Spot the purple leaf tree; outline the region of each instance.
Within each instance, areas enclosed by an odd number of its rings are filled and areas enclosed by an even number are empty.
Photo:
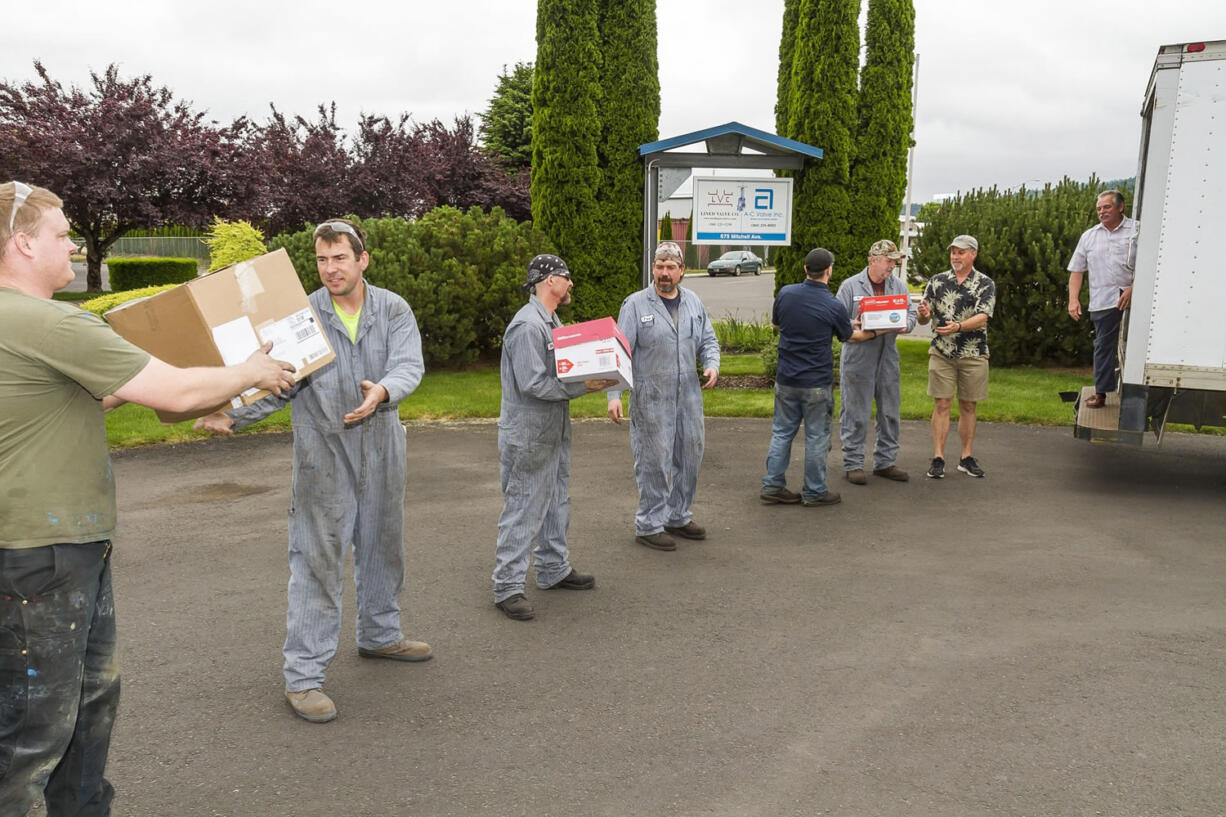
[[[204,227],[213,215],[244,215],[248,204],[260,191],[260,175],[250,173],[253,160],[250,124],[243,118],[221,127],[164,87],[155,87],[149,74],[125,80],[114,63],[101,74],[92,73],[89,88],[67,88],[52,79],[40,62],[34,62],[40,80],[19,85],[0,81],[0,178],[14,178],[51,189],[65,200],[65,215],[84,242],[87,254],[89,291],[101,290],[101,261],[117,239],[134,228],[175,224]]]

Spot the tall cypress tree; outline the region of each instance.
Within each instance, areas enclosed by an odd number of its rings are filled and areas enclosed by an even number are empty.
[[[794,189],[793,242],[777,254],[775,289],[803,278],[803,259],[808,250],[821,245],[836,254],[834,285],[860,268],[850,269],[862,253],[856,249],[851,235],[849,186],[857,107],[857,75],[859,52],[858,0],[799,0],[792,52],[792,69],[786,93],[787,129],[781,135],[822,148],[825,156],[797,173]]]
[[[658,73],[656,0],[597,0],[601,51],[603,58],[600,75],[601,93],[597,108],[602,132],[596,150],[602,177],[598,195],[601,269],[590,271],[599,293],[585,289],[576,300],[576,312],[588,318],[616,314],[624,297],[640,287],[643,216],[643,166],[637,151],[640,145],[658,140],[660,93]]]
[[[777,85],[777,100],[775,108],[776,133],[783,136],[788,132],[789,114],[788,104],[795,38],[795,33],[801,0],[785,0],[779,56],[779,67]]]
[[[597,294],[597,276],[604,266],[597,243],[599,216],[596,196],[601,180],[596,147],[601,134],[597,111],[600,60],[596,0],[538,0],[537,31],[537,57],[533,80],[533,117],[531,190],[534,225],[548,235],[576,276],[578,304]]]
[[[866,35],[866,61],[861,73],[855,155],[851,175],[851,232],[860,256],[866,256],[871,243],[882,238],[897,240],[899,229],[898,219],[906,184],[907,156],[912,130],[912,94],[915,11],[912,0],[869,0]]]

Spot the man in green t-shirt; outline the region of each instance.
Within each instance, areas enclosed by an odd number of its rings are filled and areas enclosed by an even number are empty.
[[[253,386],[280,392],[293,386],[292,366],[270,359],[265,348],[236,366],[181,369],[154,358],[116,335],[101,319],[71,304],[51,300],[51,294],[74,280],[70,257],[75,250],[60,199],[46,189],[13,182],[0,185],[0,629],[7,641],[0,650],[0,798],[4,814],[25,814],[41,792],[49,814],[108,814],[113,789],[103,776],[119,690],[109,555],[117,510],[102,413],[127,401],[174,412],[209,408]]]

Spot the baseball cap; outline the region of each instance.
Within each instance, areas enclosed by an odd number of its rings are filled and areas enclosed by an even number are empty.
[[[954,238],[947,247],[957,247],[963,249],[973,250],[977,252],[978,248],[978,241],[972,236],[963,234]]]
[[[901,257],[901,254],[893,241],[884,239],[876,242],[870,247],[869,256],[884,256],[896,260]]]
[[[820,274],[834,263],[834,255],[829,251],[823,248],[817,248],[812,250],[806,255],[804,265],[809,274],[816,275]]]

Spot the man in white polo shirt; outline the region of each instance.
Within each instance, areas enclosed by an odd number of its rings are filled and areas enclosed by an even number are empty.
[[[1137,221],[1124,215],[1124,195],[1116,190],[1107,190],[1097,196],[1096,209],[1100,223],[1083,232],[1069,265],[1069,315],[1077,322],[1081,316],[1080,290],[1087,270],[1089,274],[1089,314],[1095,328],[1094,359],[1095,394],[1086,400],[1085,405],[1095,409],[1104,405],[1107,393],[1115,390],[1118,336],[1123,312],[1130,304],[1135,265]]]

